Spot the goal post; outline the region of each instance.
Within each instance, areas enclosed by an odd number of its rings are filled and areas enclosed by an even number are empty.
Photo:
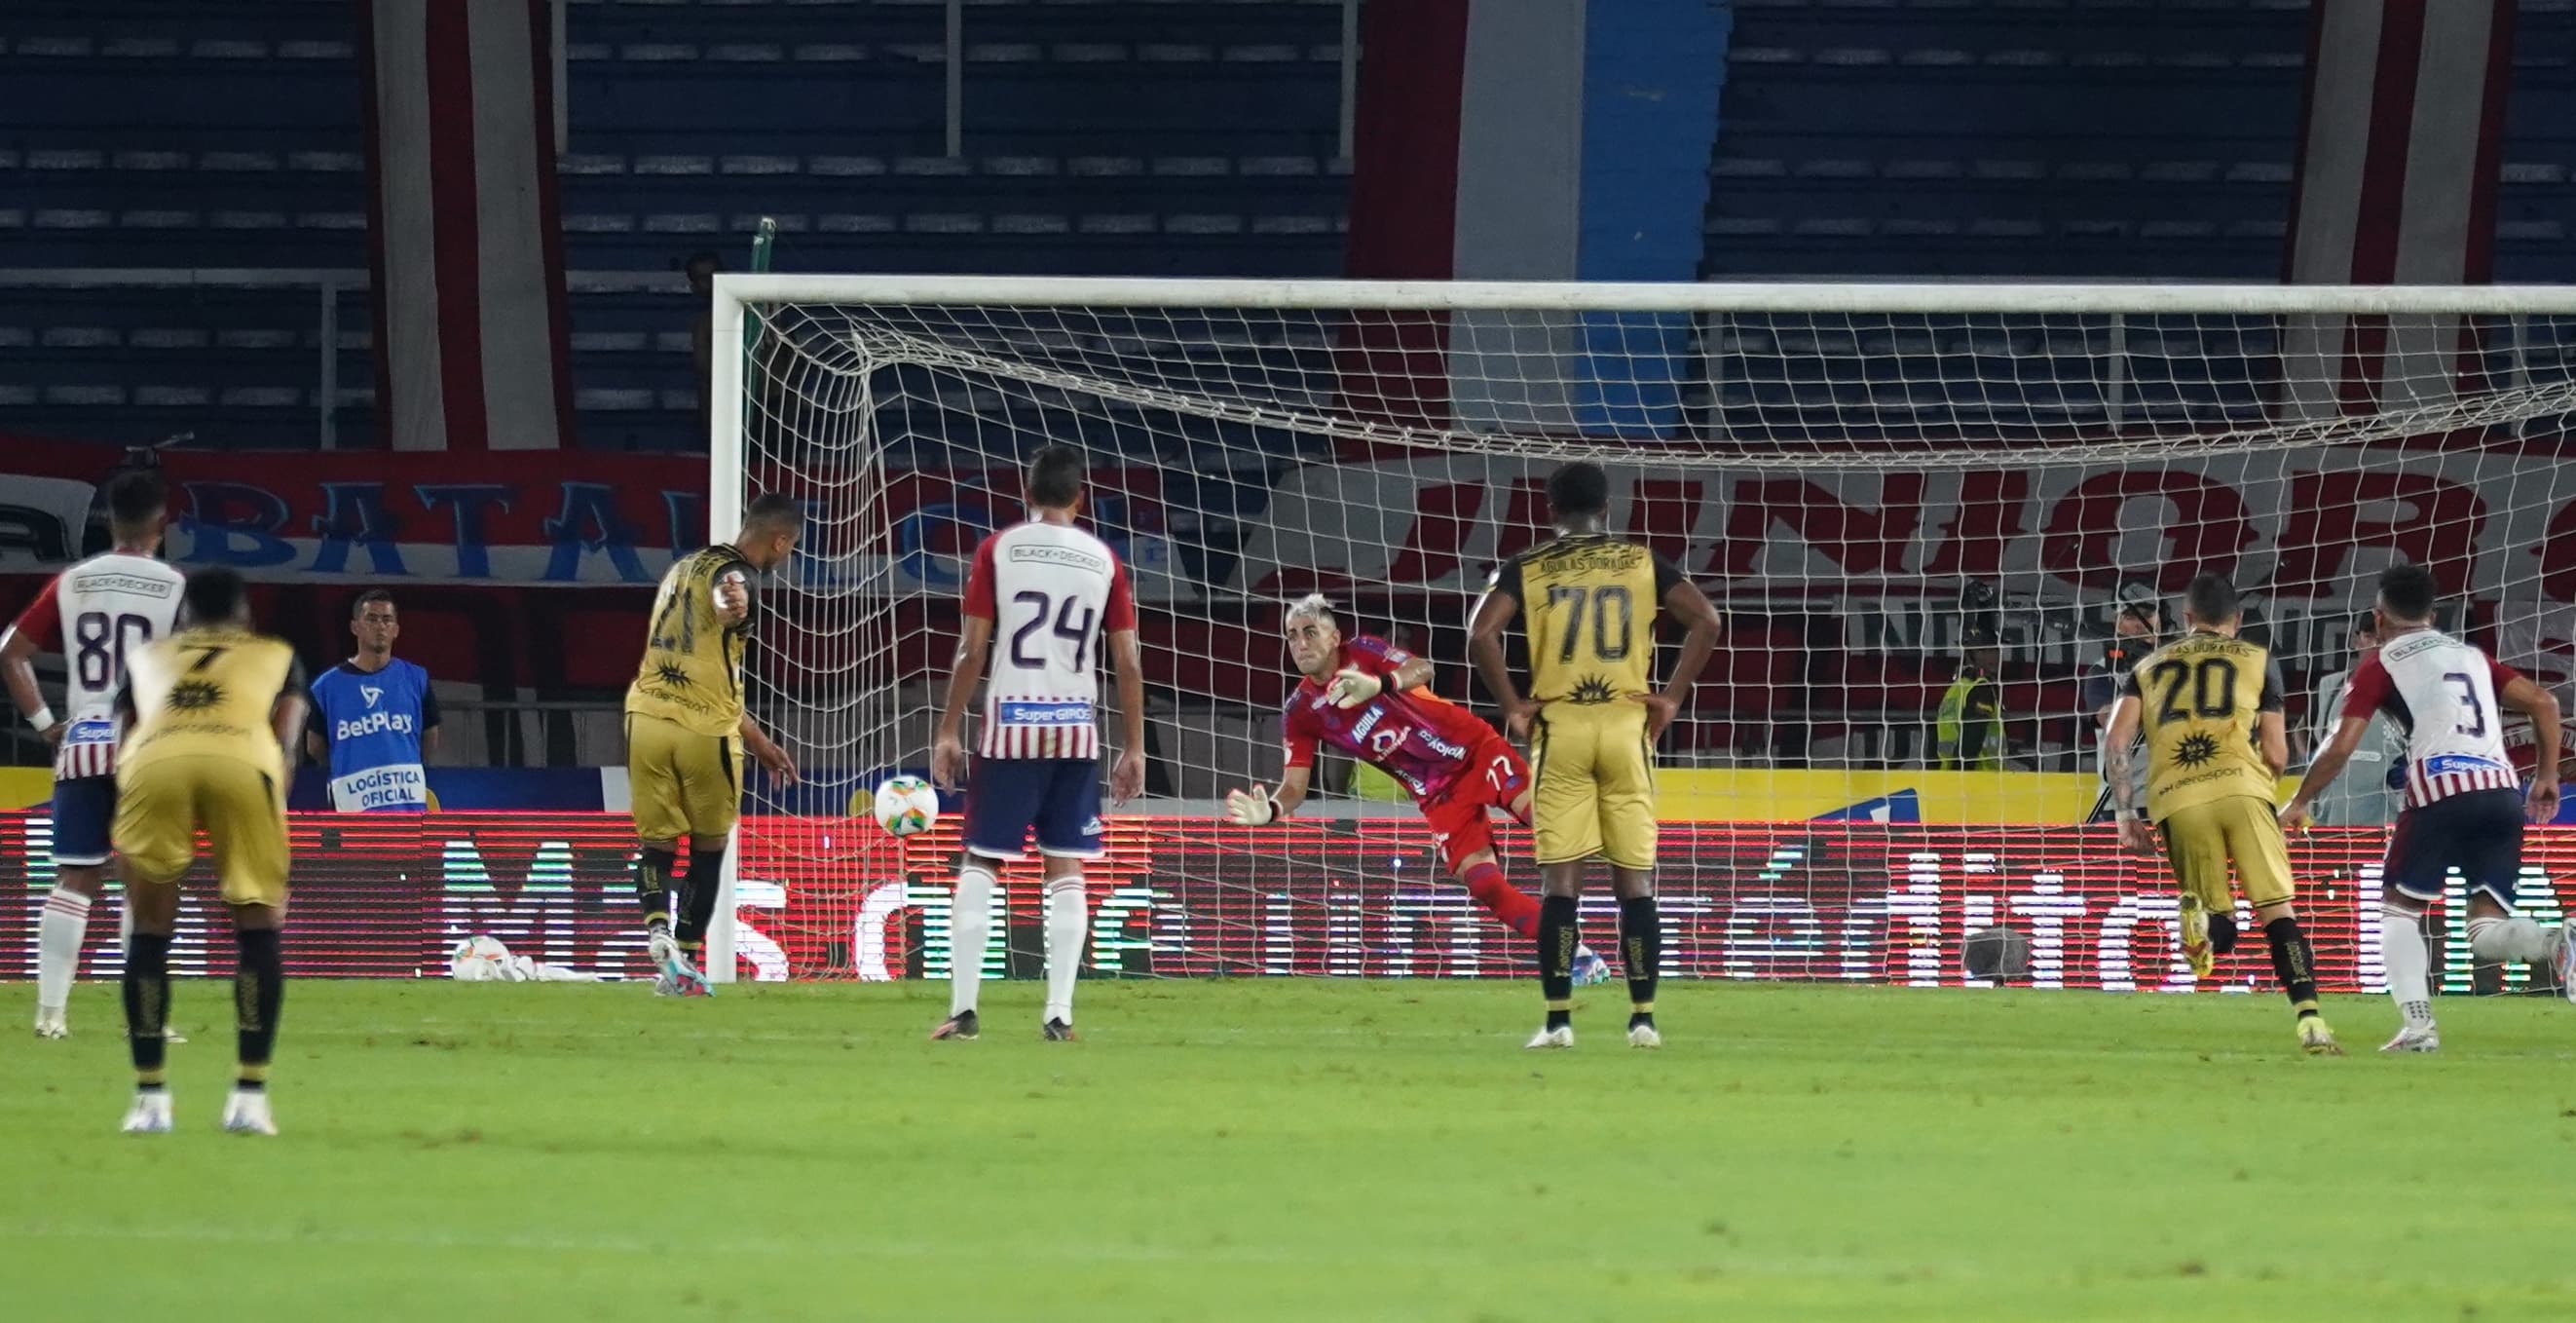
[[[1265,835],[1216,821],[1226,788],[1276,779],[1278,704],[1296,682],[1277,636],[1284,601],[1323,592],[1350,631],[1386,635],[1432,660],[1437,693],[1490,713],[1466,666],[1462,622],[1492,565],[1545,537],[1544,475],[1577,458],[1611,471],[1613,528],[1649,542],[1708,590],[1730,621],[1720,652],[1660,748],[1667,819],[1796,822],[1818,817],[2075,829],[2095,764],[2090,713],[2125,604],[2172,631],[2181,585],[2202,568],[2231,574],[2284,672],[2294,731],[2313,729],[2318,683],[2351,661],[2349,626],[2379,568],[2401,558],[2433,565],[2449,598],[2444,621],[2563,690],[2576,658],[2576,482],[2561,475],[2576,398],[2576,287],[1993,283],[1540,283],[719,274],[712,334],[750,352],[714,355],[708,528],[729,539],[750,494],[779,489],[807,503],[806,545],[766,588],[748,692],[810,780],[793,793],[757,789],[736,865],[779,889],[788,969],[873,976],[868,918],[904,910],[941,969],[945,888],[886,891],[895,879],[936,880],[953,835],[898,846],[865,822],[865,793],[886,773],[923,769],[954,635],[963,560],[983,533],[1018,517],[1017,465],[1042,442],[1078,444],[1094,460],[1087,520],[1123,555],[1139,588],[1148,685],[1149,795],[1120,819],[1134,846],[1093,878],[1133,903],[1119,921],[1157,972],[1263,970],[1272,932],[1346,934],[1365,973],[1392,927],[1449,932],[1442,972],[1492,972],[1517,951],[1493,933],[1461,958],[1478,917],[1459,894],[1421,898],[1434,866],[1403,798],[1338,764],[1297,821]],[[1668,853],[1668,887],[1795,889],[1789,863]],[[2001,740],[1966,757],[1940,703],[1968,669],[1992,670]],[[735,910],[729,887],[710,953],[727,974]],[[1531,885],[1525,847],[1506,834],[1513,880]],[[1005,922],[989,963],[1023,958]]]

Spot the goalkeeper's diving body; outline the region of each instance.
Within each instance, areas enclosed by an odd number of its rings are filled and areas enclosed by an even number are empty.
[[[680,557],[661,581],[652,610],[646,648],[624,703],[632,814],[640,846],[635,879],[660,995],[704,996],[711,992],[700,966],[703,939],[717,904],[721,869],[741,800],[741,756],[746,747],[780,784],[794,784],[796,766],[787,753],[763,732],[745,709],[740,671],[754,613],[749,578],[784,563],[801,533],[802,507],[792,498],[772,492],[748,503],[737,539]],[[675,881],[680,900],[676,925],[669,904],[680,837],[689,841],[688,871]]]
[[[1523,758],[1480,719],[1430,691],[1433,669],[1428,661],[1370,635],[1343,636],[1331,604],[1318,593],[1290,604],[1283,624],[1289,656],[1302,678],[1283,707],[1284,770],[1275,791],[1256,786],[1227,795],[1227,814],[1240,825],[1264,825],[1294,812],[1307,798],[1319,744],[1326,744],[1385,773],[1411,794],[1433,832],[1443,864],[1490,914],[1524,938],[1537,938],[1540,903],[1506,882],[1492,838],[1487,809],[1498,809],[1525,825],[1529,822],[1533,778]],[[1578,945],[1573,974],[1578,983],[1598,983],[1610,977],[1607,962]]]

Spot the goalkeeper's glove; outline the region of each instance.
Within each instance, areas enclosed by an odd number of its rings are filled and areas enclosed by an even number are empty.
[[[1248,826],[1260,826],[1270,824],[1277,816],[1277,807],[1269,792],[1262,787],[1256,786],[1248,790],[1230,791],[1226,798],[1228,816],[1236,823]]]
[[[1347,709],[1358,707],[1376,698],[1385,689],[1385,681],[1354,666],[1337,672],[1326,691],[1328,697],[1340,708]]]

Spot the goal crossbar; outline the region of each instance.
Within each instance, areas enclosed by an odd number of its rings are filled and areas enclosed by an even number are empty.
[[[1322,280],[719,273],[714,282],[716,329],[739,331],[742,304],[786,301],[891,305],[1291,308],[1689,313],[1830,313],[1868,315],[2181,314],[2367,316],[2576,316],[2576,285],[2292,285],[2247,283],[1797,282],[1567,282]]]

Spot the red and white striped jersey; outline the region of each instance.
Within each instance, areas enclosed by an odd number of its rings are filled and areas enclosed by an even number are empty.
[[[184,575],[177,569],[155,558],[111,551],[78,563],[57,575],[11,625],[10,633],[23,633],[41,645],[59,648],[66,662],[68,710],[61,714],[67,722],[53,771],[58,780],[113,774],[117,739],[113,699],[126,673],[126,658],[151,641],[172,633],[182,601]]]
[[[2519,675],[2475,647],[2428,628],[2398,635],[2357,667],[2343,693],[2342,716],[2362,720],[2383,712],[2406,734],[2408,759],[2404,805],[2410,809],[2470,791],[2518,788],[2519,783],[2504,742],[2505,715],[2497,696]]]
[[[1136,628],[1135,604],[1126,572],[1110,549],[1095,536],[1069,525],[1030,520],[992,534],[979,544],[966,586],[962,612],[995,623],[979,753],[983,757],[1025,759],[1095,759],[1099,756],[1097,671],[1104,636]]]

